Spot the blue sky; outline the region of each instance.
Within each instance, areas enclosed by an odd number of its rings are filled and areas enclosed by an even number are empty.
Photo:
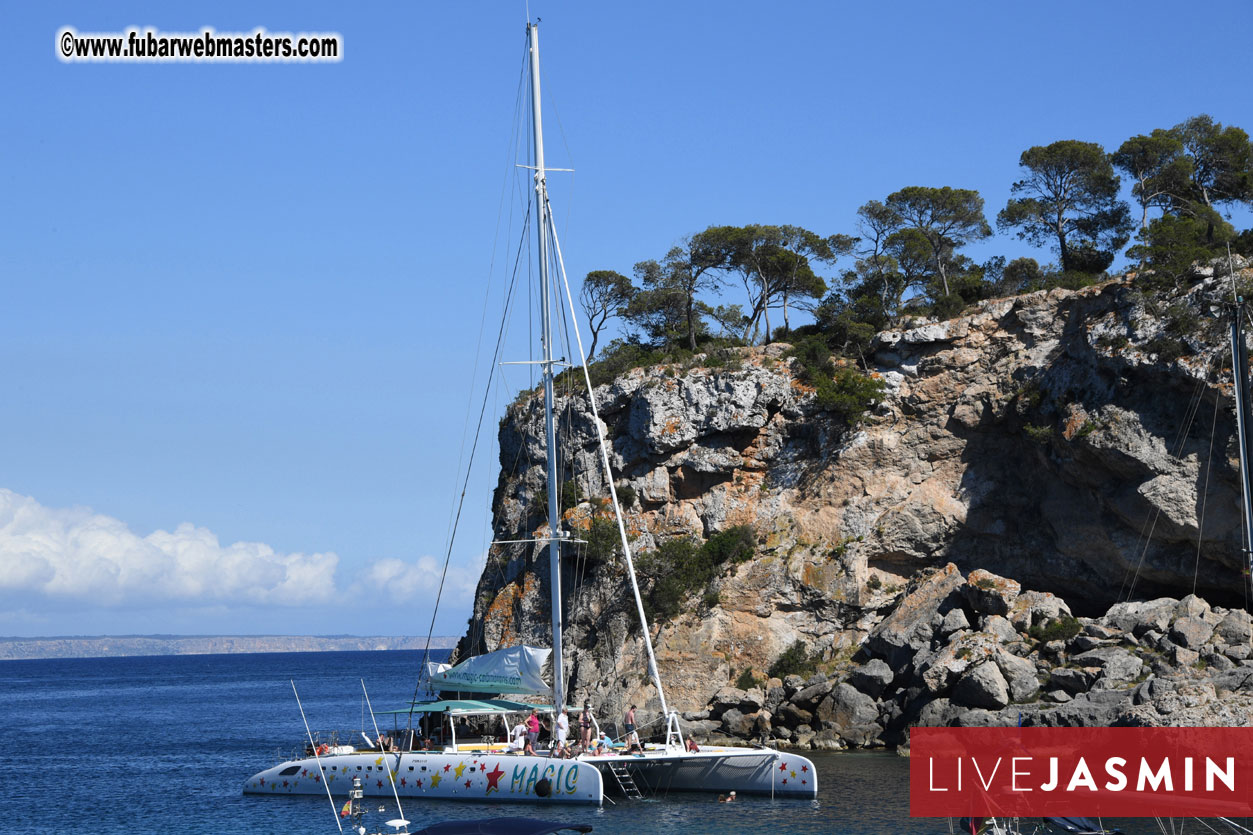
[[[0,381],[0,635],[171,633],[424,634],[458,480],[457,467],[472,378],[485,291],[497,296],[507,257],[501,205],[516,183],[509,143],[523,49],[523,3],[82,5],[10,5],[0,37],[0,160]],[[552,183],[570,276],[605,267],[623,272],[709,224],[796,223],[825,234],[853,231],[856,207],[910,184],[979,189],[992,219],[1005,202],[1023,149],[1063,138],[1117,144],[1200,113],[1253,130],[1253,57],[1231,40],[1253,22],[1253,5],[1219,1],[1194,14],[1168,3],[720,4],[532,2],[541,24],[550,165],[577,168]],[[345,59],[335,64],[62,64],[55,56],[55,32],[66,25],[85,33],[126,29],[340,32]],[[437,635],[462,632],[484,545],[496,451],[489,447],[474,478]],[[1000,235],[969,253],[1053,257]],[[510,395],[494,395],[491,430]]]

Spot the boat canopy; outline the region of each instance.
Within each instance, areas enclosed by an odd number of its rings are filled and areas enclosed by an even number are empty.
[[[544,712],[551,712],[551,706],[528,703],[502,699],[490,699],[488,700],[444,700],[414,703],[412,707],[377,712],[388,715],[419,713],[448,713],[454,715],[471,715],[498,714],[504,712],[529,712],[532,708]]]
[[[440,691],[461,691],[481,693],[539,695],[551,693],[551,688],[543,680],[541,670],[551,654],[552,649],[518,646],[498,650],[474,657],[441,671],[430,673],[428,684],[430,689]]]

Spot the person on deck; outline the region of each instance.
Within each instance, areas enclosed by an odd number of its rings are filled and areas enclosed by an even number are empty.
[[[512,741],[510,745],[510,749],[516,751],[521,751],[526,745],[528,733],[526,724],[520,721],[513,729],[511,735]]]
[[[633,703],[630,708],[626,713],[624,718],[625,732],[624,742],[629,746],[633,743],[638,744],[639,739],[636,733],[636,720],[635,715],[636,707]]]
[[[556,735],[556,740],[559,745],[564,747],[567,740],[569,728],[569,720],[567,710],[563,708],[557,716],[555,721]]]
[[[540,721],[538,717],[536,709],[532,708],[529,716],[526,720],[527,732],[527,741],[532,748],[537,741],[540,728]]]
[[[587,749],[591,747],[592,739],[592,729],[593,725],[590,707],[590,702],[585,702],[579,717],[579,721],[581,733],[580,741],[583,748]]]

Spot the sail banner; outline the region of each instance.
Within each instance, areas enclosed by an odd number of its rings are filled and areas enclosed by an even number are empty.
[[[471,658],[459,664],[430,675],[430,687],[435,690],[454,690],[481,693],[510,694],[544,694],[550,692],[550,686],[542,679],[541,670],[551,654],[551,649],[520,646],[498,650]]]

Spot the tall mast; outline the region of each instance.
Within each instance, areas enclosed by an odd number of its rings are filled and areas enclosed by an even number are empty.
[[[550,570],[554,722],[563,705],[564,672],[563,668],[559,515],[561,510],[558,497],[556,436],[553,411],[554,397],[552,334],[550,299],[548,226],[551,221],[547,196],[543,141],[538,38],[538,25],[528,23],[534,159],[534,173],[541,298],[541,317],[542,367],[544,388],[549,534],[549,556]]]
[[[1233,393],[1236,403],[1236,408],[1242,502],[1242,512],[1244,524],[1243,562],[1246,569],[1253,570],[1253,474],[1249,471],[1253,464],[1253,449],[1250,445],[1250,422],[1249,391],[1247,374],[1248,360],[1242,328],[1245,307],[1243,298],[1238,298],[1232,307],[1230,332],[1233,370]]]

